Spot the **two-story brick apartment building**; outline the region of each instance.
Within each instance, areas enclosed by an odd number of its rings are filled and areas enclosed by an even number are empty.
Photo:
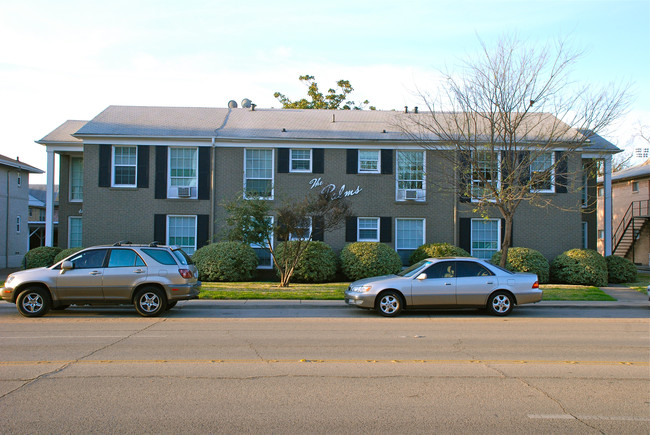
[[[499,247],[503,229],[497,210],[486,219],[474,212],[474,204],[437,187],[448,177],[454,177],[454,169],[439,158],[439,151],[425,150],[397,130],[397,117],[418,115],[391,111],[342,111],[227,108],[191,108],[110,106],[89,122],[68,121],[38,142],[46,146],[50,157],[60,153],[60,216],[59,243],[62,247],[110,243],[121,239],[136,242],[160,241],[183,246],[189,253],[219,236],[227,216],[222,205],[242,192],[249,197],[263,197],[277,204],[285,198],[302,197],[314,189],[327,189],[346,196],[355,217],[347,220],[347,226],[318,236],[337,251],[352,241],[379,241],[391,245],[405,258],[423,243],[446,242],[463,247],[477,257],[489,257]],[[582,169],[596,158],[608,158],[619,149],[604,141],[589,144],[567,156],[567,163],[554,181],[578,173],[569,188],[552,185],[544,192],[556,207],[541,208],[527,204],[520,205],[513,224],[513,245],[535,248],[550,259],[569,248],[596,247],[595,206],[580,207],[587,196],[595,199],[595,179],[587,180],[588,189],[582,191]],[[550,162],[568,151],[560,145],[549,157]]]

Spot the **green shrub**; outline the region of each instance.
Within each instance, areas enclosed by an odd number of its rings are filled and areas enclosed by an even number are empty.
[[[64,259],[85,248],[78,247],[76,248],[68,248],[63,250],[56,255],[53,261],[53,265]]]
[[[383,243],[377,242],[356,242],[346,245],[341,252],[341,267],[344,274],[351,280],[356,280],[368,277],[399,273],[402,267],[401,259],[394,249]]]
[[[637,268],[632,262],[624,258],[615,255],[611,255],[606,257],[608,273],[608,281],[611,283],[620,283],[637,282]]]
[[[208,245],[199,249],[193,254],[192,259],[199,271],[199,279],[208,282],[225,281],[229,282],[236,281],[248,281],[254,276],[258,264],[258,260],[255,251],[248,245],[238,242],[220,242]]]
[[[337,257],[329,245],[319,241],[312,241],[302,254],[294,270],[291,280],[292,282],[317,283],[330,282],[334,280],[337,270]],[[278,261],[282,264],[287,246],[289,246],[289,252],[293,245],[300,242],[289,241],[280,243],[275,249],[275,253]]]
[[[565,252],[556,257],[551,264],[550,273],[552,282],[580,285],[591,285],[601,287],[607,285],[607,263],[603,256],[594,250],[574,249]]]
[[[54,264],[54,260],[57,254],[61,252],[61,248],[55,247],[51,247],[43,246],[41,247],[35,248],[27,252],[23,260],[23,264],[26,269],[41,267],[48,267]]]
[[[549,282],[549,270],[550,268],[548,260],[538,251],[533,249],[520,247],[513,247],[508,249],[508,257],[506,263],[506,269],[517,272],[527,272],[537,274],[540,284]],[[501,259],[501,250],[492,255],[491,262],[499,266]]]
[[[432,244],[426,244],[419,247],[412,253],[409,260],[410,264],[414,264],[424,259],[428,258],[451,257],[470,257],[471,255],[463,249],[447,243],[436,243]]]

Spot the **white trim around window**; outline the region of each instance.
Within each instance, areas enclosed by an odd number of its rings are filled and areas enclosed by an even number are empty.
[[[289,241],[307,240],[311,237],[313,229],[313,222],[312,217],[307,217],[297,229],[301,230],[301,234],[297,234],[289,233]]]
[[[501,184],[501,153],[497,151],[485,150],[472,151],[471,180],[471,194],[472,202],[477,202],[486,199],[490,201],[496,200],[490,196],[492,196],[488,185],[492,183],[496,182],[496,190],[499,191]],[[482,156],[489,156],[486,158],[479,160]],[[481,153],[477,158],[474,153]],[[473,162],[478,162],[478,165],[474,165]],[[483,174],[482,178],[477,174]],[[495,166],[496,159],[496,168]]]
[[[197,215],[167,215],[166,232],[166,237],[167,245],[171,245],[178,246],[189,255],[192,255],[197,249]]]
[[[83,202],[83,157],[71,156],[69,162],[70,167],[69,170],[69,202]]]
[[[381,154],[380,150],[364,150],[360,149],[358,152],[358,166],[357,170],[359,174],[379,174],[381,171]]]
[[[198,199],[198,147],[169,147],[168,152],[168,163],[167,198],[194,199]]]
[[[548,178],[546,187],[541,189],[535,189],[533,184],[531,187],[531,191],[541,193],[555,193],[555,171],[553,170],[555,161],[555,153],[552,152],[538,154],[535,159],[531,160],[530,165],[530,178],[532,181],[537,173],[543,174],[547,171]]]
[[[380,242],[380,217],[357,217],[357,241],[362,242]]]
[[[289,170],[292,173],[311,173],[313,165],[313,154],[312,149],[290,149]]]
[[[426,201],[426,153],[423,151],[406,151],[398,150],[396,154],[396,175],[396,201],[416,201],[421,202]]]
[[[137,146],[114,146],[112,147],[111,168],[111,187],[132,188],[137,187]]]
[[[274,165],[275,157],[275,149],[249,148],[244,148],[244,173],[243,177],[244,199],[251,199],[256,198],[270,200],[274,200],[274,181],[275,169]],[[263,188],[265,193],[271,191],[266,197],[262,194],[256,195],[254,194],[261,193]]]
[[[82,217],[75,216],[77,217],[70,216],[68,219],[68,248],[77,248],[83,246],[82,232],[83,228],[83,222]]]
[[[403,265],[408,265],[410,257],[414,251],[425,243],[426,237],[426,219],[422,218],[395,218],[395,249],[402,261]]]
[[[490,260],[493,254],[499,250],[501,246],[501,219],[480,219],[471,219],[471,255],[480,259]]]

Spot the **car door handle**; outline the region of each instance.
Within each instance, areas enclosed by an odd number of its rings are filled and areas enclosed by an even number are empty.
[[[446,283],[445,284],[445,285],[450,286],[453,284],[449,282],[448,282]]]
[[[92,275],[97,276],[95,275],[99,275],[102,273],[99,271],[92,271],[88,274]]]
[[[490,285],[495,284],[491,281],[488,281],[486,284]]]
[[[135,273],[141,274],[145,272],[144,270],[140,269],[135,269],[134,272]]]

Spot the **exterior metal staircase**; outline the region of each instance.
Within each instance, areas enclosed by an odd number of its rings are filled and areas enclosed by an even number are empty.
[[[632,250],[632,261],[635,262],[633,248],[642,233],[650,223],[650,200],[633,201],[628,208],[622,220],[613,234],[612,238],[613,254],[619,256],[624,257]]]

